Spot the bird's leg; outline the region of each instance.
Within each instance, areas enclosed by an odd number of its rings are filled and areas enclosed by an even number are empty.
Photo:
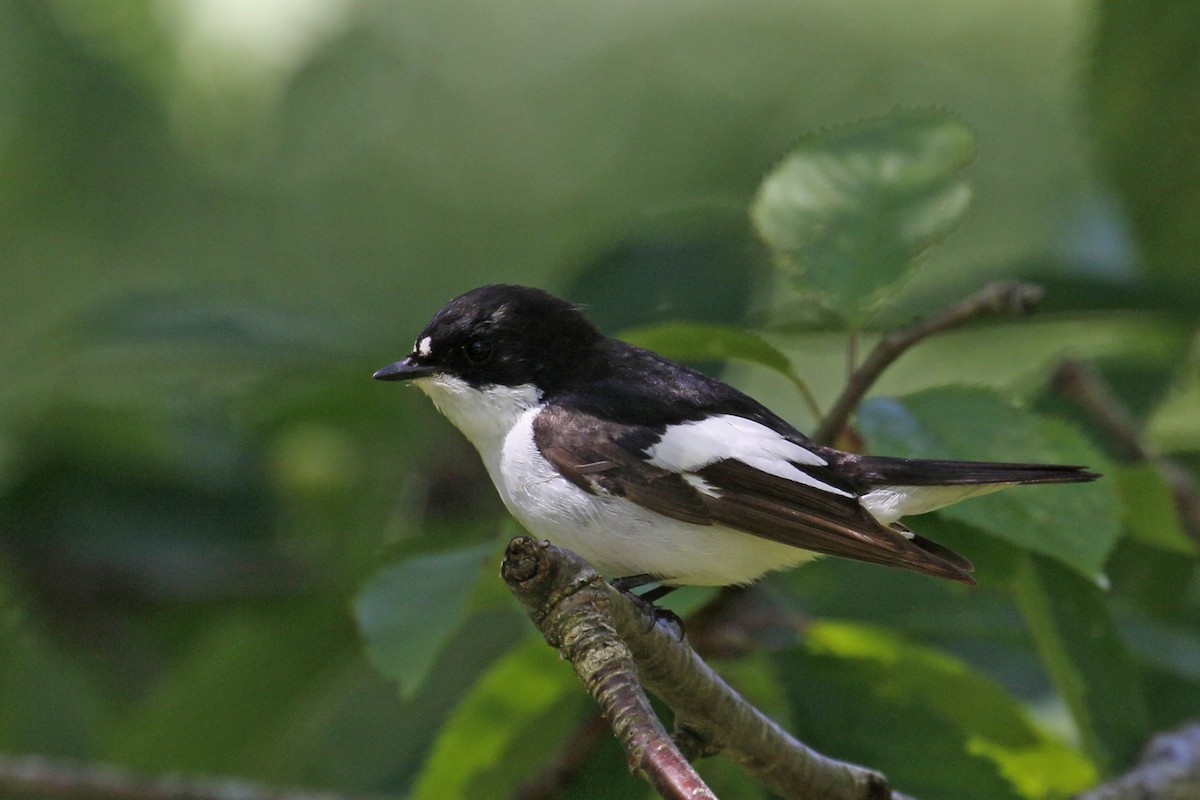
[[[720,748],[714,747],[710,742],[709,738],[694,728],[680,723],[676,719],[675,728],[672,734],[672,738],[679,750],[689,762],[694,762],[700,759],[716,755],[721,752]]]
[[[679,587],[661,584],[639,594],[634,594],[633,589],[659,582],[659,578],[649,574],[639,574],[611,579],[610,584],[616,589],[632,599],[653,616],[653,624],[664,623],[675,632],[677,640],[682,641],[685,634],[684,621],[674,612],[659,606],[655,603]]]
[[[619,591],[628,594],[632,594],[632,590],[651,584],[657,583],[659,579],[655,576],[647,573],[631,575],[611,579],[610,584]]]

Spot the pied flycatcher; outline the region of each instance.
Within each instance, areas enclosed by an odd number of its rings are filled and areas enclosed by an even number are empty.
[[[657,581],[665,586],[746,584],[771,571],[795,566],[822,554],[899,567],[971,584],[972,564],[966,558],[907,529],[899,519],[1017,484],[1083,482],[1099,477],[1077,466],[902,459],[849,453],[816,444],[758,402],[726,384],[646,350],[606,336],[569,303],[541,290],[511,285],[489,285],[454,298],[431,319],[407,357],[374,373],[376,380],[413,381],[475,446],[506,507],[532,533],[575,551],[609,575],[627,578],[626,587]]]

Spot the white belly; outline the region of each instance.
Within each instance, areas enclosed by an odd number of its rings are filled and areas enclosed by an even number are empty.
[[[678,521],[650,512],[622,498],[590,494],[566,480],[542,457],[534,442],[532,423],[540,409],[535,407],[522,414],[506,435],[497,458],[481,452],[501,496],[509,511],[533,534],[574,551],[611,577],[646,573],[660,578],[666,583],[690,585],[724,585],[750,582],[769,571],[793,566],[816,557],[813,553],[719,526],[705,526]]]

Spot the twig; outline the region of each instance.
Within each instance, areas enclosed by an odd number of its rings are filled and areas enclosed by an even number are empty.
[[[599,706],[625,750],[631,771],[648,781],[661,796],[670,800],[717,798],[682,755],[652,709],[641,688],[631,652],[613,626],[605,607],[611,599],[604,590],[609,585],[585,562],[567,551],[552,548],[561,558],[546,557],[552,547],[523,536],[510,541],[502,566],[502,576],[550,645],[571,663],[576,673]]]
[[[348,800],[348,796],[332,793],[278,788],[233,778],[188,777],[176,776],[146,777],[115,766],[33,756],[0,755],[0,795],[9,796],[15,794],[28,797],[54,798],[58,800]]]
[[[1200,724],[1192,724],[1154,737],[1147,745],[1133,770],[1113,781],[1077,796],[1075,800],[1197,800],[1200,796]]]
[[[664,797],[684,796],[663,791],[676,791],[663,777],[664,768],[681,770],[679,750],[662,740],[665,731],[642,694],[638,679],[676,712],[676,727],[692,736],[688,750],[722,752],[783,797],[831,800],[902,800],[879,773],[823,756],[802,744],[742,698],[648,610],[638,606],[603,580],[586,562],[569,551],[525,536],[510,541],[502,572],[516,598],[545,636],[572,664],[605,713],[630,757],[631,768],[651,781]],[[630,730],[641,731],[640,737],[631,735]]]
[[[1060,364],[1053,377],[1053,385],[1058,392],[1083,410],[1100,429],[1105,434],[1111,438],[1119,454],[1125,459],[1132,462],[1141,462],[1151,460],[1152,456],[1144,444],[1139,427],[1128,411],[1112,392],[1111,388],[1095,369],[1078,361],[1067,360]]]
[[[1191,476],[1175,462],[1156,453],[1146,444],[1140,427],[1103,378],[1094,368],[1076,361],[1065,361],[1056,370],[1053,380],[1054,386],[1060,394],[1083,410],[1100,430],[1113,441],[1118,453],[1127,461],[1135,463],[1148,463],[1157,467],[1170,487],[1183,528],[1190,538],[1200,544],[1200,492]]]
[[[961,325],[973,318],[987,314],[1023,315],[1029,312],[1045,293],[1038,285],[1016,282],[998,282],[989,285],[966,299],[904,329],[885,334],[860,366],[851,374],[843,391],[813,434],[813,440],[823,444],[832,444],[842,432],[857,406],[885,369],[906,351],[927,337]]]

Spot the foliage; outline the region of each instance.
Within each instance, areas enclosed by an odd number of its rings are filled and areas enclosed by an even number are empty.
[[[903,112],[806,137],[763,181],[751,211],[757,230],[784,266],[800,271],[795,281],[804,293],[810,292],[853,327],[861,324],[887,294],[893,293],[917,263],[918,258],[958,226],[969,202],[970,191],[960,174],[974,156],[974,136],[966,126],[944,114],[933,112]]]
[[[217,25],[195,4],[0,3],[0,238],[5,242],[0,349],[0,749],[114,761],[149,772],[198,771],[364,792],[435,797],[509,795],[553,763],[592,713],[569,671],[536,639],[495,576],[505,518],[473,454],[418,394],[370,383],[443,300],[480,282],[510,280],[558,288],[635,342],[724,374],[792,420],[808,420],[842,388],[847,352],[1004,274],[1031,277],[1050,288],[1040,317],[1022,323],[986,321],[918,347],[887,372],[852,424],[866,449],[895,455],[1084,463],[1106,474],[1097,484],[1007,490],[909,521],[916,530],[973,558],[979,588],[829,559],[765,582],[780,603],[814,621],[799,635],[722,668],[753,699],[815,746],[882,770],[919,797],[1056,798],[1123,768],[1150,732],[1200,714],[1198,550],[1155,463],[1130,464],[1093,421],[1049,388],[1050,369],[1064,354],[1095,361],[1153,450],[1175,458],[1193,483],[1200,447],[1195,341],[1200,286],[1190,265],[1198,161],[1189,142],[1198,10],[1162,3],[1104,0],[1090,19],[1080,6],[926,3],[826,10],[766,2],[645,9],[608,4],[521,7],[310,3],[260,29],[231,13]],[[560,797],[637,797],[621,756],[604,737],[576,757]],[[723,798],[764,796],[726,764],[702,766]]]

